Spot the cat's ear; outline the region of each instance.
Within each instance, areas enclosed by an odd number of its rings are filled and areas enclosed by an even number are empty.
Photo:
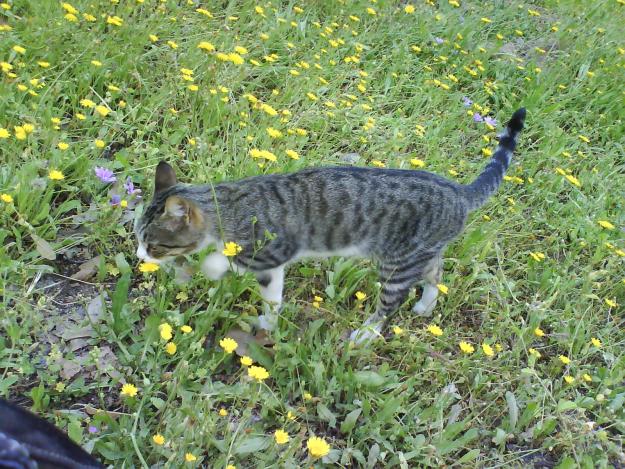
[[[196,204],[189,200],[179,196],[169,196],[165,202],[164,215],[174,220],[174,223],[179,226],[181,224],[188,225],[193,228],[199,228],[202,226],[203,216],[201,211]]]
[[[175,185],[177,181],[175,173],[173,169],[170,165],[163,161],[161,161],[157,166],[155,176],[155,194],[161,192],[166,189]]]

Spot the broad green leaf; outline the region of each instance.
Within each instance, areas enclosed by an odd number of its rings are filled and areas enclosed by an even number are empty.
[[[354,428],[357,421],[363,409],[359,408],[348,413],[345,418],[341,425],[340,429],[342,433],[349,433]]]

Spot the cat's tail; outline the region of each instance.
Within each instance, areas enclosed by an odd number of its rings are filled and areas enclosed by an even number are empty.
[[[508,123],[506,128],[499,137],[499,144],[489,163],[483,171],[471,184],[464,186],[466,191],[466,196],[469,203],[470,210],[474,210],[482,206],[487,200],[498,188],[511,161],[513,153],[517,143],[517,138],[524,126],[524,121],[526,116],[526,112],[525,108],[520,108],[513,115]]]

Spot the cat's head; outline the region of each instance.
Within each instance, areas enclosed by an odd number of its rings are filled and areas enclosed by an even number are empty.
[[[154,195],[152,200],[140,218],[135,225],[135,232],[138,242],[137,256],[143,260],[156,263],[172,259],[178,256],[193,253],[203,248],[206,244],[205,218],[200,207],[193,201],[187,188],[178,184],[174,170],[169,164],[162,161],[156,167]]]

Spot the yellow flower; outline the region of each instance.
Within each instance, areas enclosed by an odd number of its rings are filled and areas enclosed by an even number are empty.
[[[581,182],[575,177],[571,175],[567,174],[565,177],[570,183],[578,187],[581,187]]]
[[[299,155],[296,151],[289,149],[288,148],[285,152],[285,153],[288,157],[292,159],[297,160],[299,159]]]
[[[570,358],[567,358],[569,357],[563,355],[559,355],[559,357],[558,357],[561,362],[566,365],[570,364]]]
[[[100,149],[105,147],[105,145],[106,145],[104,141],[99,139],[96,139],[94,143],[96,147],[96,148],[100,148]]]
[[[24,54],[26,53],[26,49],[25,48],[21,46],[15,45],[12,49],[16,52],[20,54]]]
[[[95,103],[92,100],[88,99],[81,99],[79,103],[80,103],[80,105],[87,108],[91,108],[95,107]]]
[[[242,365],[247,367],[252,365],[253,364],[253,360],[248,356],[243,356],[242,358],[241,356],[240,362]]]
[[[192,462],[197,460],[197,457],[195,456],[191,453],[186,453],[185,456],[185,461],[188,462]]]
[[[271,138],[279,138],[283,137],[283,133],[275,128],[269,127],[265,129],[267,130],[266,131]]]
[[[380,168],[385,168],[386,166],[387,165],[383,162],[378,160],[374,160],[371,162],[373,166]]]
[[[366,293],[365,293],[361,291],[357,291],[355,294],[356,299],[359,301],[364,301],[367,297]]]
[[[228,54],[227,55],[228,60],[236,65],[240,65],[244,63],[246,61],[240,55],[235,52],[232,52]]]
[[[482,17],[481,20],[483,22],[487,24],[490,23],[492,23],[492,20],[486,17]]]
[[[228,415],[228,411],[224,408],[220,408],[218,412],[220,416],[224,417]]]
[[[229,337],[220,340],[219,343],[220,347],[222,347],[227,354],[231,354],[238,347],[238,343],[233,339]]]
[[[271,116],[276,116],[279,114],[278,113],[274,108],[267,104],[263,103],[260,105],[260,109],[264,112]]]
[[[101,62],[97,60],[91,60],[91,64],[95,66],[96,67],[100,67],[102,66],[102,62]]]
[[[436,285],[438,289],[441,293],[446,294],[448,293],[448,287],[446,285],[442,284],[438,284]]]
[[[173,342],[168,342],[165,347],[165,351],[170,355],[172,355],[176,353],[177,349],[177,347],[175,343]]]
[[[308,392],[305,392],[303,396],[304,400],[309,401],[314,397]]]
[[[582,378],[587,382],[592,382],[593,380],[591,375],[590,377],[590,375],[586,373],[582,375]]]
[[[610,222],[606,220],[599,220],[598,223],[600,226],[609,230],[611,230],[615,229],[615,226]]]
[[[203,15],[208,17],[209,18],[213,18],[213,16],[210,11],[207,10],[202,8],[197,8],[196,11],[197,12]]]
[[[393,326],[393,328],[392,329],[394,334],[398,336],[402,335],[405,331],[403,329],[398,326]]]
[[[330,450],[329,444],[322,438],[314,436],[309,438],[307,442],[307,448],[311,456],[317,458],[322,457],[328,454]]]
[[[159,265],[155,263],[147,262],[143,262],[139,267],[140,272],[144,273],[148,273],[155,272],[159,270]]]
[[[10,136],[10,132],[7,129],[0,127],[0,139],[6,139]]]
[[[96,17],[88,13],[83,13],[83,17],[86,21],[90,22],[94,22],[98,19]]]
[[[178,48],[178,44],[174,41],[169,40],[168,42],[167,40],[167,45],[171,46],[169,47],[173,49],[175,49],[174,50]]]
[[[252,378],[257,380],[259,383],[263,381],[268,378],[269,378],[269,374],[265,368],[261,366],[252,366],[248,367],[248,376]]]
[[[275,440],[278,445],[287,444],[290,438],[287,432],[283,430],[280,429],[275,431],[274,436]]]
[[[62,3],[62,8],[68,13],[73,14],[77,14],[79,13],[77,9],[72,6],[71,4],[67,3]]]
[[[540,252],[529,252],[530,255],[535,261],[540,262],[545,259],[546,256],[542,253]]]
[[[164,444],[165,442],[165,438],[160,434],[155,434],[152,438],[153,442],[159,446]]]
[[[158,36],[153,34],[149,34],[149,36],[148,36],[151,42],[156,42],[160,39],[159,38]]]
[[[489,344],[485,343],[484,342],[481,346],[483,351],[485,355],[490,357],[494,356],[495,353],[493,349]]]
[[[463,341],[462,340],[459,344],[459,347],[463,353],[468,354],[472,354],[475,350],[473,346],[467,342]]]
[[[101,105],[99,105],[95,107],[96,112],[102,116],[102,117],[106,117],[110,112],[110,109],[105,106]]]
[[[226,466],[226,469],[237,469],[236,466],[230,464]]]
[[[537,350],[533,348],[529,348],[528,351],[530,354],[530,355],[534,356],[538,359],[539,358],[541,358],[541,354]]]
[[[48,174],[48,178],[52,180],[63,180],[65,177],[61,171],[57,170],[50,170]]]
[[[14,126],[14,132],[16,139],[21,140],[23,140],[27,138],[27,133],[24,128],[23,126]]]
[[[410,160],[410,164],[415,167],[420,168],[424,167],[425,166],[425,162],[420,159],[416,158],[414,158]]]
[[[55,386],[55,390],[58,392],[62,392],[65,390],[66,386],[63,382],[58,382]]]
[[[134,397],[136,396],[138,392],[138,388],[134,385],[129,383],[127,383],[122,386],[121,395],[123,396]]]
[[[227,242],[222,252],[225,256],[230,257],[236,256],[238,253],[242,251],[242,247],[236,243],[234,242]]]
[[[1,194],[0,196],[0,200],[2,200],[2,202],[9,204],[13,203],[13,198],[11,195],[7,194]]]
[[[575,380],[574,376],[566,375],[565,374],[564,379],[567,384],[572,384]]]
[[[534,329],[534,333],[537,337],[541,337],[545,336],[545,332],[540,328],[538,327]]]
[[[434,324],[431,324],[427,326],[426,331],[433,335],[438,337],[443,335],[443,330],[438,326]]]
[[[377,13],[373,8],[369,7],[366,10],[368,14],[373,16],[377,15]]]
[[[165,322],[159,325],[159,329],[160,335],[163,340],[168,341],[173,337],[173,333],[172,335],[173,330],[171,325]]]
[[[187,325],[184,325],[180,327],[180,328],[183,333],[183,334],[187,334],[193,332],[193,328]]]
[[[493,153],[492,152],[489,148],[482,148],[481,151],[482,152],[484,156],[488,157],[492,156]]]
[[[412,5],[409,4],[405,6],[404,10],[406,14],[410,14],[414,13],[415,9],[416,8]]]
[[[211,52],[215,51],[215,47],[212,43],[205,41],[203,41],[198,44],[197,48],[203,50],[207,52]]]
[[[592,337],[591,340],[591,344],[596,347],[599,348],[603,345],[602,344],[600,340],[594,337]]]
[[[618,305],[619,304],[614,301],[610,299],[606,298],[604,300],[607,305],[612,308],[616,308]]]
[[[57,146],[58,146],[59,149],[63,151],[68,149],[70,145],[65,142],[59,142]]]
[[[123,19],[117,16],[108,16],[106,22],[108,24],[110,24],[116,26],[121,26],[123,23]]]

